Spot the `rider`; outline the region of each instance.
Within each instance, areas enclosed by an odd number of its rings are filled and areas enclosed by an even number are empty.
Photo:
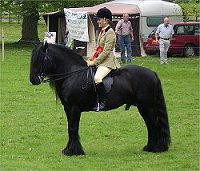
[[[107,95],[104,85],[102,81],[105,76],[109,73],[110,73],[112,69],[116,69],[120,67],[120,66],[114,54],[116,40],[116,36],[114,30],[112,29],[110,25],[112,22],[112,14],[110,10],[108,8],[104,7],[104,8],[99,9],[96,16],[97,16],[97,21],[98,25],[101,29],[98,38],[96,51],[94,52],[93,56],[88,59],[87,61],[87,65],[90,66],[96,66],[97,68],[96,75],[95,73],[94,79],[96,84],[97,92],[99,98],[99,102],[94,110],[99,111],[105,110],[106,105]]]

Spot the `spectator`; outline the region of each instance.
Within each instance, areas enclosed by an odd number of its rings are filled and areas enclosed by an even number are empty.
[[[174,33],[173,27],[170,23],[170,19],[167,17],[164,18],[164,23],[160,24],[157,29],[155,35],[156,39],[156,43],[159,43],[160,53],[160,63],[163,64],[168,64],[167,54],[170,44],[170,40],[172,37]]]
[[[126,63],[125,50],[126,47],[127,53],[127,62],[130,63],[131,63],[132,55],[131,43],[134,39],[132,26],[130,21],[129,20],[129,16],[126,12],[124,15],[123,13],[123,19],[122,19],[118,22],[116,26],[115,31],[118,36],[118,40],[120,48],[121,54],[121,61],[122,63]]]

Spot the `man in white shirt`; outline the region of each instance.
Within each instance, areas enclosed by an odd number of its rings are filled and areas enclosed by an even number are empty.
[[[160,53],[160,63],[163,64],[168,64],[167,58],[167,54],[170,44],[170,40],[172,37],[174,33],[173,27],[170,23],[170,21],[168,17],[165,17],[164,19],[164,23],[160,24],[157,28],[155,35],[156,39],[156,43],[160,42],[159,43]],[[159,37],[159,42],[158,40]]]

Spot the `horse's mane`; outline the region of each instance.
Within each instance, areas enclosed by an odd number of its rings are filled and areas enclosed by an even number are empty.
[[[66,53],[64,54],[68,54],[64,56],[66,56],[67,57],[65,58],[70,57],[70,60],[73,60],[71,59],[75,60],[76,64],[80,64],[85,66],[86,63],[83,57],[84,56],[82,56],[75,51],[71,49],[70,48],[65,46],[61,44],[49,44],[49,47],[56,48],[57,48],[62,51]]]
[[[58,53],[59,51],[61,52],[65,52],[63,53],[67,61],[68,60],[69,62],[72,61],[72,59],[76,62],[74,63],[81,65],[79,66],[87,67],[86,63],[82,56],[75,51],[61,44],[50,44],[49,43],[48,48],[52,49],[51,48],[55,50],[56,49],[58,49]],[[53,81],[50,80],[49,84],[52,89],[54,90],[56,97],[56,101],[59,100],[60,94],[59,90],[57,89],[56,88],[56,83],[57,82]]]

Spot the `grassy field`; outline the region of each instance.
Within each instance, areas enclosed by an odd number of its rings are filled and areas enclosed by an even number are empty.
[[[137,57],[132,64],[142,65],[157,72],[160,78],[162,83],[167,104],[172,138],[172,144],[169,151],[164,153],[154,154],[141,151],[147,140],[146,127],[136,108],[132,107],[129,111],[125,111],[123,106],[115,110],[97,113],[93,112],[86,112],[82,114],[80,126],[80,134],[82,144],[86,153],[86,156],[70,157],[66,157],[61,154],[61,150],[65,147],[67,140],[67,128],[65,116],[62,105],[56,102],[54,94],[47,84],[43,84],[39,86],[32,86],[29,80],[29,66],[32,47],[27,45],[22,46],[13,43],[20,39],[20,26],[16,24],[3,24],[6,42],[5,49],[5,60],[0,66],[0,72],[1,112],[0,116],[1,134],[1,157],[0,170],[5,171],[60,171],[64,170],[77,171],[126,171],[130,170],[139,171],[196,171],[200,170],[199,161],[199,83],[199,58],[169,58],[169,65],[159,65],[159,57]],[[40,38],[42,39],[45,29],[44,25],[39,25]]]

